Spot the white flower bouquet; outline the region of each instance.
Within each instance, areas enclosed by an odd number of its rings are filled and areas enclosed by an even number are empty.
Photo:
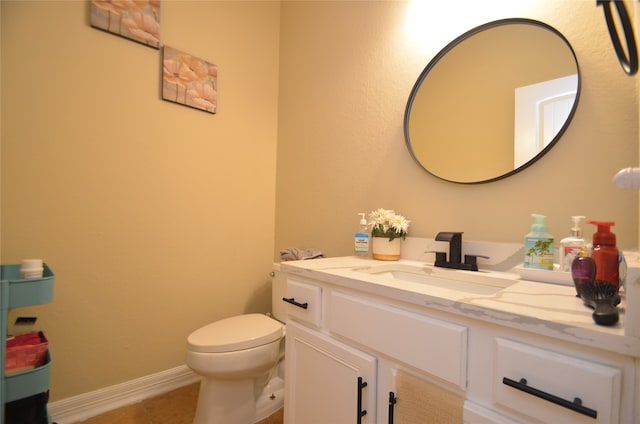
[[[368,225],[371,226],[371,235],[374,237],[386,237],[391,241],[397,238],[405,238],[407,234],[410,221],[405,218],[404,216],[396,214],[394,210],[387,210],[380,208],[369,213],[369,218]]]

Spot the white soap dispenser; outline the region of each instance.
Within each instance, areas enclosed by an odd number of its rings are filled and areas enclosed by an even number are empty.
[[[571,229],[571,235],[562,239],[561,241],[560,254],[560,271],[570,272],[574,259],[579,255],[582,248],[586,246],[586,242],[582,236],[582,232],[580,226],[580,221],[586,218],[584,216],[571,216],[574,223]]]
[[[365,213],[358,213],[361,217],[359,222],[359,226],[355,234],[355,255],[359,257],[367,257],[369,252],[369,248],[370,238],[368,231],[367,221],[365,218]]]

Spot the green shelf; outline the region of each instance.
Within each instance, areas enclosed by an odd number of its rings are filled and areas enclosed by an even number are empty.
[[[47,351],[44,364],[36,368],[16,373],[5,375],[5,354],[7,329],[8,325],[7,318],[9,309],[49,303],[53,301],[54,274],[46,263],[43,263],[43,274],[42,278],[25,279],[20,276],[21,264],[0,265],[0,424],[10,424],[5,422],[5,405],[4,404],[49,391],[51,358],[49,351]]]
[[[3,299],[3,308],[12,308],[44,304],[52,302],[53,298],[54,275],[50,268],[45,264],[43,264],[43,278],[25,279],[20,278],[20,264],[12,264],[10,265],[2,265],[0,271],[0,279],[8,284],[8,297],[6,306]]]
[[[44,364],[36,368],[12,374],[6,375],[6,397],[5,402],[10,402],[44,392],[49,391],[51,358],[50,353],[47,351]]]

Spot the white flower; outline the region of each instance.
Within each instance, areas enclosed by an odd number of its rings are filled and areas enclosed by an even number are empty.
[[[398,233],[402,232],[406,232],[408,228],[410,221],[405,218],[406,217],[399,215],[397,215],[392,218],[390,226],[391,225]]]
[[[395,210],[387,210],[380,208],[369,213],[369,220],[368,225],[371,226],[372,236],[387,237],[391,240],[399,237],[406,238],[408,227],[410,223],[403,215],[396,215]]]

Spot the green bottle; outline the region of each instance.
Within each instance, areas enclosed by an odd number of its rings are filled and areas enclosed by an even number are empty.
[[[554,240],[553,235],[549,234],[548,229],[545,223],[545,215],[533,214],[534,222],[531,227],[531,232],[525,236],[524,267],[527,268],[549,270],[553,271],[554,267]]]

